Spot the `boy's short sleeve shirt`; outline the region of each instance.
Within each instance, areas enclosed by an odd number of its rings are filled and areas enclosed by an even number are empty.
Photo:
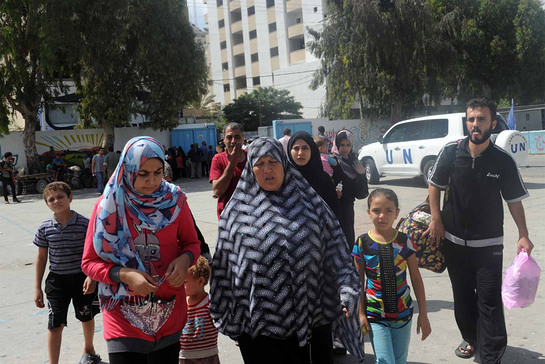
[[[81,272],[81,263],[87,229],[90,220],[74,211],[74,213],[68,223],[63,229],[53,216],[46,220],[41,224],[36,233],[33,242],[36,246],[48,249],[50,271],[57,274],[73,274]]]

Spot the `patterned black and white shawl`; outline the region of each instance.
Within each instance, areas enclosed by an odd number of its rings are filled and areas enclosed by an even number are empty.
[[[216,326],[220,332],[234,338],[246,333],[253,337],[261,335],[277,338],[286,338],[296,335],[301,346],[307,343],[313,326],[337,322],[334,326],[347,349],[359,359],[363,359],[362,337],[357,307],[361,286],[358,274],[351,258],[348,253],[343,232],[332,212],[296,169],[288,163],[280,143],[271,138],[259,138],[252,143],[248,152],[248,161],[236,189],[220,218],[218,239],[213,261],[210,310]],[[269,155],[282,162],[285,173],[283,184],[278,191],[268,192],[260,188],[252,171],[254,164],[264,155]],[[352,315],[348,320],[342,312],[343,305]]]

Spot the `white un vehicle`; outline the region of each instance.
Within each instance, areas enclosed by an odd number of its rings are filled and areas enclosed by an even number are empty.
[[[465,113],[445,114],[422,117],[399,122],[392,126],[377,142],[364,146],[360,149],[358,157],[366,168],[367,180],[372,184],[378,183],[381,176],[423,176],[426,183],[438,155],[442,147],[449,142],[463,139],[468,135]],[[507,122],[501,115],[497,114],[497,123],[495,128],[492,132],[491,140],[497,145],[511,154],[519,166],[525,161],[528,153],[528,143],[523,134],[515,130],[508,130]]]

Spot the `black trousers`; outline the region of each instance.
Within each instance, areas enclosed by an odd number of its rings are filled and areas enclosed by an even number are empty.
[[[11,186],[13,198],[14,201],[17,200],[16,194],[16,190],[14,182],[12,178],[10,177],[3,177],[1,178],[2,182],[2,185],[4,197],[5,201],[8,201],[8,185]]]
[[[331,325],[329,324],[313,328],[311,339],[308,344],[300,348],[297,338],[293,336],[287,339],[278,339],[265,336],[258,336],[253,340],[249,335],[245,334],[237,338],[240,350],[245,364],[276,364],[280,363],[299,364],[333,364],[333,358],[331,329]]]
[[[181,344],[177,343],[154,352],[147,354],[136,353],[132,352],[112,353],[109,354],[109,360],[110,364],[178,364],[179,353]]]
[[[507,337],[501,293],[502,278],[503,246],[499,245],[479,248],[461,246],[445,240],[442,245],[442,250],[445,256],[447,268],[453,289],[455,318],[463,339],[476,348],[483,364],[491,364],[500,363],[507,344]]]

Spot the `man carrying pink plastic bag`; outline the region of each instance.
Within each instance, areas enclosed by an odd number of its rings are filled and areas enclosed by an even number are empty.
[[[441,151],[429,179],[429,195],[432,220],[427,233],[431,243],[441,243],[441,249],[445,259],[453,291],[455,319],[463,340],[454,351],[456,356],[467,359],[478,353],[482,364],[499,364],[507,346],[507,335],[501,294],[503,257],[503,199],[507,204],[518,230],[517,253],[525,249],[529,256],[534,246],[529,238],[522,201],[528,194],[515,162],[511,156],[491,142],[490,136],[497,123],[496,116],[496,105],[488,99],[473,99],[468,102],[465,121],[468,136],[460,141],[448,143]],[[440,191],[446,189],[443,207],[440,211]]]
[[[523,308],[531,305],[535,301],[541,270],[536,261],[523,249],[515,258],[512,264],[508,268],[506,272],[502,287],[502,299],[505,306],[510,309],[515,308]]]

